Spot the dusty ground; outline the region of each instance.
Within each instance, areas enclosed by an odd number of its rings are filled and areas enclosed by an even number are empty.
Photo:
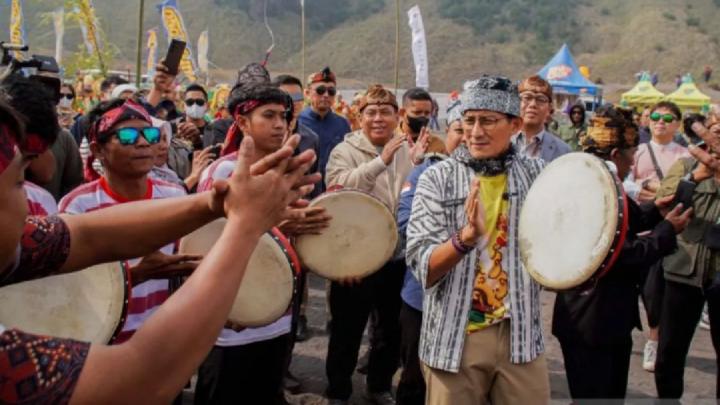
[[[289,401],[295,405],[305,405],[326,404],[322,394],[326,384],[325,371],[325,359],[328,337],[325,331],[325,280],[310,275],[310,297],[308,309],[309,324],[312,330],[312,338],[296,346],[291,371],[303,384],[303,394],[288,396]],[[697,328],[688,359],[685,374],[685,394],[683,398],[683,404],[716,404],[714,398],[716,377],[715,356],[710,337],[709,331]],[[556,340],[549,333],[554,294],[548,292],[542,294],[544,328],[546,332],[546,345],[553,403],[564,404],[570,403],[560,347]],[[655,395],[654,375],[641,369],[642,352],[645,341],[640,331],[635,331],[633,336],[635,345],[631,362],[628,391],[628,403],[637,404],[650,404]],[[354,379],[355,391],[350,402],[355,405],[364,405],[368,403],[363,399],[364,383],[364,376],[356,373]],[[190,390],[185,391],[185,404],[192,404]],[[361,349],[362,354],[367,348],[366,342]]]

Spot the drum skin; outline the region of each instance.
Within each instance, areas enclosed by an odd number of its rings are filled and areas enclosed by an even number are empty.
[[[7,327],[17,328],[25,332],[100,344],[110,343],[121,331],[127,312],[131,289],[127,272],[120,262],[113,262],[94,266],[82,271],[48,277],[7,286],[0,289],[0,323]]]
[[[521,259],[525,268],[538,283],[551,290],[565,290],[579,286],[594,277],[599,277],[607,271],[617,257],[627,229],[625,196],[618,179],[607,167],[601,159],[585,153],[569,153],[555,160],[544,169],[530,188],[522,207],[519,223],[520,247]]]
[[[281,239],[272,232],[263,235],[259,241],[250,259],[231,310],[228,319],[242,326],[251,327],[265,326],[281,318],[287,311],[292,301],[295,284],[295,276],[297,272],[297,266],[293,263],[291,253],[292,249],[284,238]],[[220,236],[227,222],[227,219],[219,219],[208,224],[183,238],[180,243],[180,254],[207,254]]]
[[[355,190],[344,189],[323,194],[309,203],[311,207],[318,206],[325,207],[331,218],[329,227],[321,231],[321,235],[302,235],[295,240],[295,248],[304,266],[319,275],[332,280],[341,280],[347,278],[362,278],[376,272],[392,258],[398,241],[398,230],[393,214],[381,201],[366,193]]]

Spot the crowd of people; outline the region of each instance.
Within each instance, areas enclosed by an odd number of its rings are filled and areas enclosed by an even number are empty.
[[[329,67],[302,79],[287,75],[273,77],[260,63],[243,67],[225,100],[214,100],[205,87],[193,83],[178,91],[175,76],[160,62],[150,89],[139,89],[118,77],[108,77],[95,90],[92,81],[82,80],[50,90],[44,83],[15,75],[0,82],[0,286],[80,270],[102,262],[121,261],[131,274],[132,292],[122,330],[108,346],[0,328],[0,403],[89,403],[181,402],[182,389],[196,373],[195,404],[286,404],[285,390],[297,385],[288,371],[295,343],[308,338],[306,273],[302,273],[289,311],[269,325],[248,328],[226,320],[251,255],[261,235],[274,227],[289,239],[322,232],[334,220],[323,208],[308,206],[308,201],[338,186],[371,194],[393,213],[400,234],[394,256],[370,277],[328,281],[326,396],[330,404],[348,404],[364,331],[370,336],[365,397],[374,404],[477,404],[548,403],[550,392],[545,342],[551,332],[560,344],[572,399],[624,399],[627,390],[633,329],[641,327],[639,300],[645,306],[649,326],[642,367],[654,372],[658,398],[677,399],[683,396],[685,362],[698,322],[708,325],[716,355],[720,346],[720,115],[685,117],[676,105],[664,101],[636,113],[605,104],[589,115],[582,104],[570,106],[564,124],[555,126],[553,86],[537,75],[515,82],[504,77],[483,75],[464,83],[462,92],[449,100],[444,134],[431,129],[439,107],[427,90],[413,87],[399,97],[381,85],[371,85],[348,104],[338,101],[338,79]],[[523,267],[517,223],[526,195],[546,165],[571,152],[585,152],[603,160],[627,193],[629,229],[613,268],[593,285],[556,292],[551,331],[542,329],[539,285]],[[218,241],[205,257],[178,253],[177,240],[223,215],[229,221]],[[399,382],[393,395],[393,378],[401,367]]]

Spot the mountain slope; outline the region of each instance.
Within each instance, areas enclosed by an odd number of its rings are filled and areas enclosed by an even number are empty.
[[[400,87],[409,87],[415,82],[406,12],[414,4],[420,5],[426,29],[432,90],[443,91],[459,88],[463,79],[482,73],[502,73],[514,79],[531,74],[539,69],[564,42],[568,42],[579,64],[590,65],[593,79],[602,78],[605,83],[631,83],[635,72],[646,69],[659,72],[662,82],[671,82],[677,74],[692,72],[697,78],[705,65],[720,67],[720,25],[714,23],[720,16],[720,0],[418,0],[414,2],[401,0]],[[306,74],[329,64],[344,80],[343,85],[355,86],[375,82],[393,84],[395,63],[395,0],[307,0],[308,26],[306,49]],[[249,62],[260,60],[271,41],[262,20],[264,2],[260,0],[178,0],[193,44],[202,29],[210,30],[210,60],[229,73]],[[272,70],[300,75],[300,39],[299,0],[268,0],[268,12],[277,43],[269,65]],[[94,0],[98,15],[110,41],[119,48],[115,66],[133,67],[137,21],[137,1]],[[42,24],[42,14],[62,5],[62,0],[25,0],[26,30],[34,52],[53,53],[54,37],[51,24]],[[65,44],[66,51],[74,51],[81,39],[78,28],[67,28]],[[161,25],[153,3],[146,2],[145,29]],[[9,6],[0,1],[0,26],[8,27]],[[162,40],[159,53],[165,50]]]

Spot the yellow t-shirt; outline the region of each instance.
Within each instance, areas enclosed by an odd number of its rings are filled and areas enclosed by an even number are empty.
[[[470,333],[481,330],[509,317],[508,286],[508,275],[502,267],[502,258],[507,252],[508,210],[508,201],[503,196],[507,189],[507,174],[501,174],[493,177],[477,176],[480,182],[479,193],[485,212],[485,228],[488,233],[488,244],[478,256],[476,267],[476,276],[473,288],[472,301],[467,332]]]

